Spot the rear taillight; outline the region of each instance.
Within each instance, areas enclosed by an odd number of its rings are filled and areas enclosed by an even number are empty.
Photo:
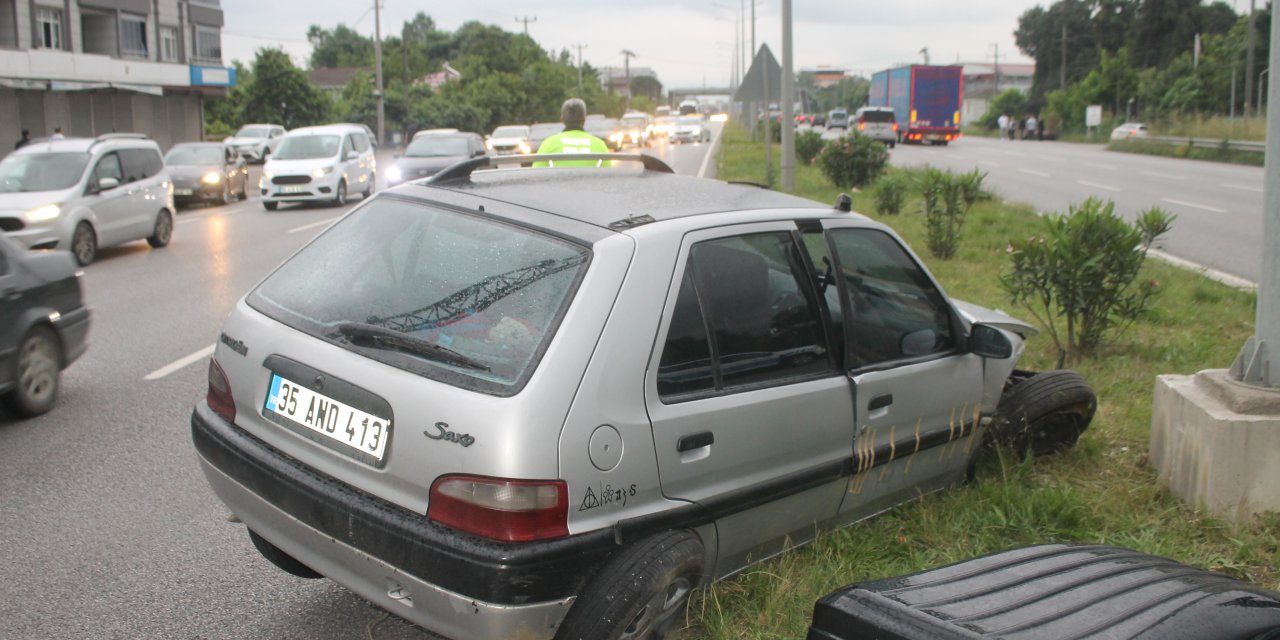
[[[892,130],[895,132],[899,131],[898,130],[898,126],[895,122],[892,126]]]
[[[858,127],[859,130],[865,130],[866,126],[866,122],[859,122]]]
[[[428,518],[442,524],[487,538],[509,542],[543,540],[567,536],[568,492],[566,483],[561,480],[515,480],[491,477],[452,475],[438,478],[431,488]]]
[[[218,415],[229,422],[234,423],[236,412],[233,396],[227,376],[215,359],[211,359],[208,371],[208,390],[206,400],[210,408]]]

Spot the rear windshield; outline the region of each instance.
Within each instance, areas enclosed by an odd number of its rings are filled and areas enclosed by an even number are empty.
[[[589,249],[525,228],[415,202],[381,197],[341,220],[269,276],[248,298],[250,306],[287,325],[390,365],[455,385],[497,395],[513,395],[524,385],[557,327],[589,259]]]
[[[861,120],[865,122],[877,123],[886,122],[890,123],[895,121],[894,112],[885,110],[885,111],[876,110],[874,111],[866,111],[861,114]]]

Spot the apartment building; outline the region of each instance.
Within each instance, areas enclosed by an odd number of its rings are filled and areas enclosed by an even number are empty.
[[[23,128],[30,130],[34,138],[46,137],[58,126],[68,136],[93,136],[110,132],[143,132],[154,138],[164,148],[181,141],[201,140],[203,133],[203,99],[223,95],[235,82],[234,69],[224,66],[221,49],[222,11],[219,0],[0,0],[0,112],[11,116],[0,119],[0,150],[7,141],[17,141]]]

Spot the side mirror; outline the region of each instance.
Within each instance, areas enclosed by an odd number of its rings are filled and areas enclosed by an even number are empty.
[[[1002,359],[1012,356],[1013,346],[1007,335],[1001,331],[991,326],[979,323],[972,326],[968,340],[969,351],[983,357]]]
[[[100,192],[110,190],[118,187],[120,183],[118,179],[111,177],[104,177],[99,179],[97,186],[97,190]]]

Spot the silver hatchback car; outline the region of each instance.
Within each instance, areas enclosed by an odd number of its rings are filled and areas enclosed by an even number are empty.
[[[612,156],[644,162],[644,167],[473,170],[507,163],[487,156],[453,166],[429,181],[406,184],[363,203],[283,264],[239,302],[227,321],[210,365],[208,395],[192,413],[193,437],[203,471],[216,494],[243,522],[261,555],[296,576],[331,578],[389,611],[449,638],[659,638],[678,620],[692,590],[832,529],[964,479],[1005,390],[1047,386],[1013,370],[1029,326],[1002,314],[951,301],[893,230],[848,210],[846,198],[834,207],[758,188],[676,175],[653,157]],[[1035,424],[1040,444],[1070,444],[1093,416],[1092,393],[1067,385],[1065,396],[1000,410]]]

